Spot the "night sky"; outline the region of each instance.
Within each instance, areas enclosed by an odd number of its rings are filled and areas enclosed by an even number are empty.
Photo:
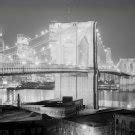
[[[34,37],[36,33],[39,34],[41,30],[48,28],[48,24],[52,21],[55,20],[59,22],[85,21],[93,20],[98,22],[98,26],[104,45],[108,47],[111,47],[112,51],[113,59],[114,57],[115,62],[119,60],[119,58],[135,58],[135,0],[0,0],[0,25],[4,31],[4,40],[9,46],[13,46],[16,40],[16,34],[24,34],[30,37]]]

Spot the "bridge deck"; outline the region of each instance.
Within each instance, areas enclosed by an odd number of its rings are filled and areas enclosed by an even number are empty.
[[[5,66],[1,66],[0,69],[0,76],[14,75],[21,74],[32,74],[47,73],[75,73],[79,72],[83,73],[87,73],[92,71],[92,68],[81,68],[73,66],[74,67],[70,66],[65,66],[65,67],[53,65],[42,65],[38,66],[30,65],[3,65]]]

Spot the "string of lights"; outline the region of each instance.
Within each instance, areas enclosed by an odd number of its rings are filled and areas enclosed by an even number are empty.
[[[98,46],[102,47],[102,48],[104,52],[102,53],[105,53],[106,57],[106,65],[101,66],[105,68],[105,69],[118,70],[116,65],[114,63],[111,56],[111,49],[107,47],[105,47],[105,45],[103,43],[101,36],[101,34],[100,34],[98,29],[96,29],[97,41],[97,47],[100,47]]]

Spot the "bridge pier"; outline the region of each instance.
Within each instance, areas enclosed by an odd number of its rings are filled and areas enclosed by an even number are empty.
[[[62,98],[64,96],[72,96],[74,100],[75,99],[83,99],[84,105],[89,108],[90,107],[94,108],[93,103],[93,77],[94,73],[92,72],[88,72],[90,73],[74,73],[70,74],[66,73],[62,74],[55,74],[55,83],[54,98]]]

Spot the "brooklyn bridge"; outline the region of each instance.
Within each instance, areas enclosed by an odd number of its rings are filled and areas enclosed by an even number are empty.
[[[14,46],[10,47],[6,46],[1,36],[0,68],[1,84],[1,88],[10,88],[14,85],[19,86],[24,82],[35,81],[35,78],[41,78],[38,81],[42,78],[47,79],[45,80],[52,78],[55,83],[55,88],[50,92],[51,96],[50,97],[45,94],[45,90],[41,90],[37,89],[32,92],[32,90],[23,90],[22,95],[20,91],[21,102],[29,102],[50,99],[62,98],[64,96],[71,96],[75,99],[83,99],[85,106],[97,108],[103,106],[123,106],[127,107],[128,103],[124,103],[127,101],[123,101],[123,96],[120,102],[119,99],[120,93],[113,91],[115,93],[105,91],[112,86],[111,90],[119,90],[121,85],[127,88],[127,83],[122,82],[129,80],[130,73],[132,73],[135,71],[127,72],[134,69],[127,66],[123,71],[121,59],[119,63],[115,64],[112,59],[111,53],[111,49],[104,45],[103,44],[99,30],[97,28],[97,23],[92,21],[87,22],[60,23],[59,23],[53,23],[49,25],[49,30],[41,31],[41,35],[35,35],[35,37],[31,38],[22,34],[17,34],[17,40]],[[18,93],[14,86],[10,94],[9,90],[6,95],[2,99],[1,104],[14,104]],[[108,98],[118,97],[114,101]],[[37,93],[41,92],[41,96],[37,97]],[[105,87],[104,83],[108,84]],[[110,81],[113,84],[109,84]]]
[[[16,42],[14,46],[10,47],[5,45],[1,32],[0,46],[1,44],[0,59],[0,102],[2,115],[0,118],[0,127],[2,127],[0,134],[7,134],[5,133],[14,134],[31,134],[42,135],[46,133],[49,134],[81,134],[111,134],[115,132],[119,134],[119,130],[122,134],[126,132],[125,127],[126,117],[121,118],[117,113],[131,113],[127,111],[135,108],[134,92],[135,68],[134,59],[120,59],[118,63],[115,63],[112,58],[111,50],[112,49],[104,45],[98,28],[97,27],[97,22],[91,21],[86,22],[58,23],[51,23],[48,30],[41,31],[41,35],[37,35],[33,38],[18,33]],[[128,126],[132,127],[131,116]],[[119,122],[121,125],[119,128]]]

